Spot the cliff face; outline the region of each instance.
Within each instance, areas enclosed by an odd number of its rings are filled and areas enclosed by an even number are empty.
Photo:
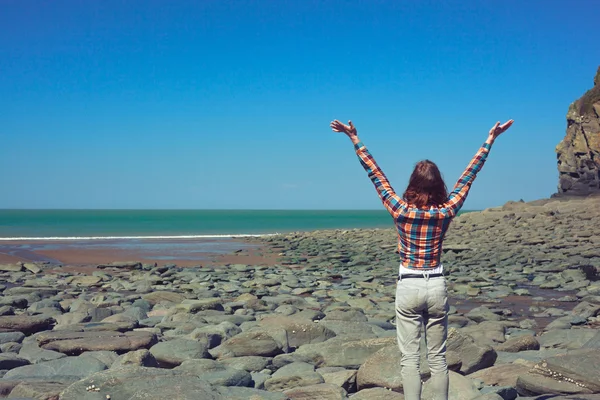
[[[586,195],[600,192],[600,66],[594,79],[594,87],[585,93],[582,97],[571,104],[567,113],[567,129],[565,138],[556,147],[559,176],[558,194]]]

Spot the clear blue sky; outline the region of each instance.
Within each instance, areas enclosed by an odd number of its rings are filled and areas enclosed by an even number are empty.
[[[554,149],[565,133],[567,107],[591,87],[600,59],[596,30],[600,7],[599,1],[303,1],[39,1],[5,0],[0,3],[0,166],[2,185],[0,208],[84,208],[383,209],[348,139],[329,130],[331,119],[353,120],[360,135],[398,192],[403,192],[414,163],[425,157],[438,163],[450,189],[495,122],[513,118],[516,124],[497,142],[474,185],[464,208],[477,209],[501,205],[509,200],[546,198],[556,191],[558,177]]]

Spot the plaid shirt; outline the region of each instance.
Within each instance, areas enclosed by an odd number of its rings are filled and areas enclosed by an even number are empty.
[[[404,267],[423,270],[433,269],[439,265],[442,251],[442,241],[451,221],[462,207],[477,173],[482,169],[491,147],[487,142],[483,144],[458,180],[446,201],[441,207],[431,207],[427,209],[419,209],[406,203],[406,201],[396,194],[386,177],[362,142],[355,143],[355,149],[360,161],[374,185],[385,207],[394,218],[398,234],[398,249],[401,259],[401,263]]]

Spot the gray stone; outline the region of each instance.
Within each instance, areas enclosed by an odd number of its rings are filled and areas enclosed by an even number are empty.
[[[347,398],[347,392],[342,388],[331,384],[323,383],[314,385],[298,387],[284,391],[283,393],[291,399],[294,400],[311,400],[315,399],[328,400],[343,400]]]
[[[573,349],[580,349],[583,345],[594,337],[596,333],[594,330],[586,329],[556,329],[544,333],[538,338],[539,342],[542,347],[550,348]]]
[[[18,332],[0,332],[0,344],[6,344],[4,343],[14,342],[21,343],[25,337],[24,333]]]
[[[398,346],[395,344],[382,348],[370,357],[362,364],[358,370],[356,379],[357,385],[357,390],[375,387],[383,387],[401,392],[403,385],[401,374],[402,369],[401,362],[402,355],[399,350]]]
[[[209,357],[208,348],[208,343],[206,340],[202,341],[196,341],[184,339],[176,339],[158,343],[150,348],[150,352],[158,362],[160,367],[168,367],[166,368],[177,366],[187,360],[200,359]]]
[[[208,351],[212,356],[218,359],[243,356],[255,356],[272,357],[278,354],[282,353],[282,346],[270,335],[263,331],[250,331],[243,332],[226,341],[217,347]]]
[[[252,377],[249,372],[242,370],[233,368],[229,368],[217,361],[205,359],[195,359],[185,361],[173,370],[194,375],[205,381],[217,386],[241,386],[248,387],[253,385]]]
[[[90,375],[68,387],[61,393],[61,400],[93,400],[106,399],[107,394],[114,400],[122,399],[135,400],[168,398],[182,400],[220,400],[224,399],[212,385],[191,375],[185,375],[172,370],[138,367],[134,366],[108,370]],[[92,384],[99,388],[98,392],[87,390]]]
[[[0,370],[9,370],[30,364],[29,360],[24,359],[13,353],[0,353]]]
[[[259,325],[265,327],[276,326],[285,329],[288,339],[289,346],[294,349],[306,344],[319,343],[323,342],[335,336],[335,333],[331,330],[327,328],[320,323],[316,323],[310,320],[304,320],[296,317],[274,316],[261,319]]]
[[[17,332],[21,332],[26,335],[29,335],[41,331],[47,330],[51,328],[55,321],[54,319],[42,315],[38,316],[15,315],[13,316],[0,316],[0,329],[7,331]]]
[[[514,386],[487,386],[481,389],[481,393],[486,394],[494,394],[500,397],[500,399],[505,400],[514,400],[518,397],[518,393]],[[482,400],[481,397],[478,397],[479,400]]]
[[[43,362],[50,361],[66,357],[66,355],[62,353],[49,350],[41,349],[35,341],[25,341],[22,346],[19,352],[19,356],[28,360],[31,364],[35,364]]]
[[[309,357],[319,367],[333,367],[358,368],[372,355],[383,348],[396,343],[397,339],[395,337],[387,338],[380,338],[360,340],[354,340],[342,337],[336,337],[322,343],[312,344],[308,344],[300,347],[295,353],[299,355]]]
[[[448,398],[458,400],[472,400],[481,394],[471,379],[469,379],[453,371],[448,371],[449,375],[449,393]],[[424,383],[422,391],[422,400],[434,400],[435,398],[430,382],[432,382],[429,380]]]
[[[238,357],[224,359],[220,361],[223,365],[233,368],[243,370],[250,372],[258,372],[263,370],[271,365],[272,359],[268,357],[252,356],[244,356]]]
[[[187,337],[193,340],[198,340],[201,338],[206,338],[209,344],[209,348],[213,348],[219,346],[220,344],[242,332],[238,326],[230,322],[226,321],[220,323],[217,325],[210,325],[194,329]]]
[[[594,336],[587,341],[582,347],[583,348],[600,348],[600,330],[597,330]]]
[[[482,380],[485,384],[485,385],[497,387],[516,387],[517,379],[522,375],[527,373],[531,368],[525,365],[512,363],[514,364],[510,364],[494,365],[494,366],[479,370],[467,376],[469,378]]]
[[[128,366],[155,367],[158,367],[158,362],[150,352],[146,349],[141,349],[139,350],[133,351],[126,353],[121,356],[112,364],[111,368],[118,368]]]
[[[5,272],[20,272],[24,269],[23,268],[22,264],[18,263],[20,264],[0,264],[0,271]]]
[[[404,395],[387,389],[377,387],[379,388],[373,388],[365,389],[361,390],[355,394],[350,398],[353,400],[404,400]]]
[[[121,353],[150,347],[158,341],[155,334],[141,331],[137,332],[97,331],[80,332],[66,331],[51,331],[38,334],[36,339],[42,349],[58,351],[70,355],[77,355],[87,351],[113,351]]]
[[[520,336],[510,339],[503,343],[498,345],[495,347],[496,351],[514,352],[518,352],[526,350],[539,350],[540,344],[537,339],[533,336],[526,335],[528,336]]]
[[[492,312],[489,308],[484,306],[480,306],[472,309],[466,316],[470,319],[478,323],[485,321],[500,321],[502,317]]]
[[[323,371],[323,369],[316,370],[324,379],[325,383],[329,383],[341,387],[349,393],[353,393],[357,391],[356,379],[357,371],[353,370],[344,369],[340,367],[338,370],[330,372]]]
[[[21,399],[40,399],[49,400],[58,399],[61,392],[70,385],[70,383],[64,382],[48,382],[24,381],[15,386],[8,397],[14,400]]]
[[[271,391],[283,391],[297,387],[314,385],[324,383],[323,377],[315,371],[314,365],[300,362],[296,362],[287,365],[276,371],[271,378],[266,380],[264,384],[266,390]]]
[[[483,346],[475,343],[472,337],[460,332],[454,328],[449,328],[448,332],[447,349],[455,352],[459,354],[462,363],[460,371],[464,374],[469,374],[481,369],[482,369],[492,366],[496,360],[497,354],[495,350],[489,346]]]

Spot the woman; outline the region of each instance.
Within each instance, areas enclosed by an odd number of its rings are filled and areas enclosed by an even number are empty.
[[[402,197],[397,195],[384,174],[358,136],[356,129],[350,120],[348,126],[335,119],[330,126],[336,132],[344,132],[351,140],[360,161],[374,185],[385,207],[393,217],[398,231],[398,246],[400,262],[396,295],[396,323],[398,344],[402,355],[401,365],[404,395],[406,400],[420,400],[422,383],[420,377],[420,339],[421,327],[425,328],[428,361],[431,373],[431,383],[435,399],[447,399],[449,382],[446,359],[447,322],[448,306],[446,285],[440,260],[443,239],[451,221],[461,209],[476,175],[481,169],[496,138],[515,122],[510,120],[501,125],[498,121],[490,131],[487,139],[469,164],[449,195],[438,168],[433,162],[426,160],[417,163],[410,177],[408,186]]]

